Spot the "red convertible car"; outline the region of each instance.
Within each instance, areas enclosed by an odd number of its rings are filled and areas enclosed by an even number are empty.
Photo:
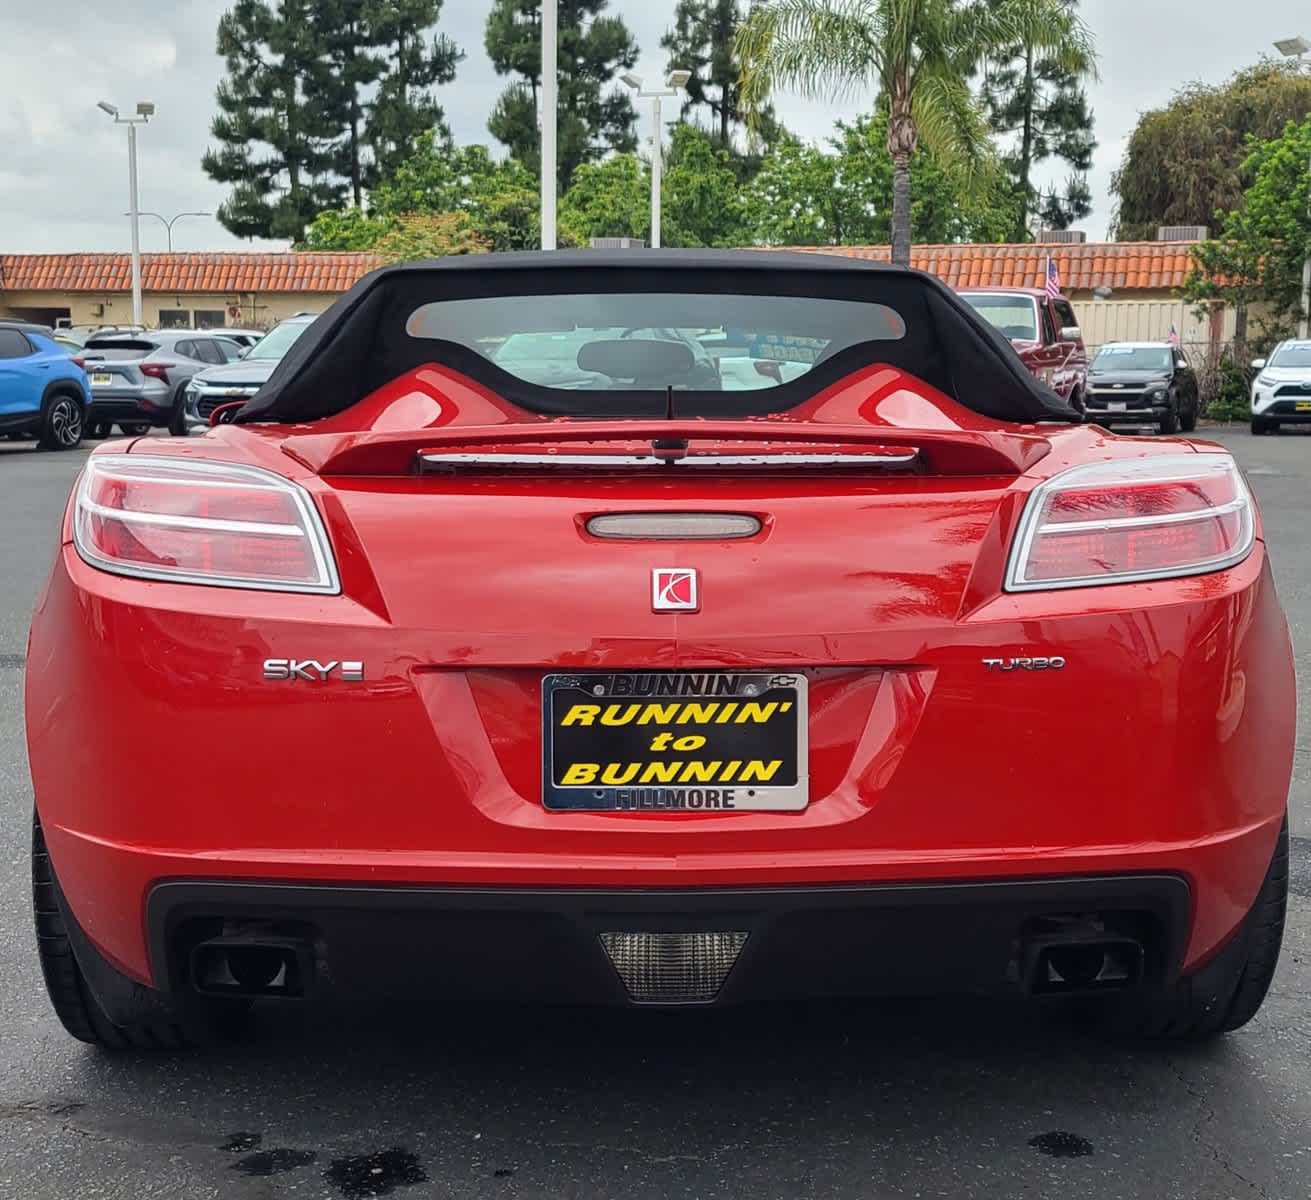
[[[729,1004],[775,996],[995,991],[1078,1001],[1122,1030],[1193,1038],[1239,1027],[1260,1007],[1279,954],[1287,881],[1286,801],[1296,724],[1292,655],[1254,500],[1230,455],[1208,443],[1115,437],[1078,420],[967,304],[921,273],[811,255],[596,252],[450,259],[375,272],[324,314],[232,421],[189,441],[136,440],[98,447],[76,484],[30,635],[25,708],[36,805],[32,857],[40,956],[53,1007],[71,1035],[108,1047],[175,1046],[230,1031],[255,998],[305,996],[356,952],[435,969],[443,991],[636,1006]],[[126,755],[142,728],[189,731]]]

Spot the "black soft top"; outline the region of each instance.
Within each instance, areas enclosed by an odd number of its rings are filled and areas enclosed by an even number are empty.
[[[771,412],[793,406],[855,368],[877,362],[904,369],[975,411],[996,419],[1021,422],[1078,420],[1075,410],[1027,371],[1007,340],[934,276],[918,271],[829,254],[758,251],[661,250],[627,251],[587,250],[456,256],[383,268],[362,278],[318,318],[293,346],[258,393],[238,412],[237,421],[305,422],[340,412],[407,371],[434,361],[462,370],[512,401],[530,408],[567,413],[582,395],[525,384],[477,353],[449,342],[409,336],[406,322],[420,306],[441,300],[578,293],[673,292],[821,297],[888,304],[905,318],[908,334],[901,340],[863,343],[782,386],[758,394]],[[631,393],[633,415],[646,414],[654,401],[650,393]]]

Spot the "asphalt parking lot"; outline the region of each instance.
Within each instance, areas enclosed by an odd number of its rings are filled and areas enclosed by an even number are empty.
[[[1302,728],[1291,802],[1295,835],[1293,889],[1284,957],[1267,1007],[1247,1029],[1200,1049],[1099,1041],[1059,1022],[1035,1023],[1027,1012],[967,1001],[690,1014],[448,1010],[389,981],[345,1002],[330,994],[316,1007],[259,1009],[250,1041],[238,1048],[174,1058],[109,1058],[67,1038],[47,1006],[34,954],[28,891],[31,798],[21,726],[23,655],[30,608],[46,571],[65,498],[85,453],[39,454],[26,444],[0,441],[0,1089],[0,1200],[246,1197],[457,1197],[651,1200],[790,1197],[1133,1198],[1200,1200],[1270,1197],[1299,1200],[1311,1194],[1311,854],[1311,537],[1311,435],[1252,438],[1245,429],[1205,431],[1233,448],[1258,494],[1298,657]],[[150,754],[147,735],[122,754]]]

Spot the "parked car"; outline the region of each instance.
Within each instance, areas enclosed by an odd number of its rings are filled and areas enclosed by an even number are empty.
[[[261,338],[236,361],[202,371],[192,377],[184,394],[185,419],[187,428],[207,426],[215,408],[235,401],[248,399],[256,393],[291,347],[316,319],[316,313],[300,313],[281,322]]]
[[[74,490],[29,639],[25,708],[35,803],[32,864],[43,981],[70,1034],[105,1047],[174,1047],[236,1026],[253,998],[305,996],[328,965],[339,982],[399,970],[406,990],[631,1007],[732,1005],[767,997],[980,991],[1066,1001],[1133,1035],[1202,1039],[1245,1024],[1260,1007],[1278,958],[1289,878],[1287,806],[1297,727],[1293,657],[1254,497],[1230,453],[1217,445],[1105,436],[1034,379],[943,284],[923,273],[809,253],[587,251],[449,258],[371,272],[328,311],[230,425],[196,443],[154,438],[95,450]],[[689,339],[718,326],[817,351],[809,371],[742,392],[704,376]],[[539,382],[540,358],[491,357],[486,348],[522,335],[595,328],[610,325],[654,335],[582,340],[574,359],[592,386]],[[194,737],[159,738],[135,755],[141,729],[220,729],[222,750],[197,758]]]
[[[234,341],[247,350],[265,336],[265,331],[227,327],[216,327],[206,332]]]
[[[56,336],[81,347],[91,338],[99,336],[108,336],[115,334],[128,335],[145,332],[145,326],[105,324],[107,325],[57,325],[54,331]]]
[[[0,320],[0,432],[16,437],[34,436],[42,449],[58,450],[75,448],[82,439],[90,396],[87,378],[80,363],[54,341],[53,330],[29,323]]]
[[[1251,386],[1251,432],[1255,435],[1278,432],[1282,424],[1299,424],[1311,422],[1311,340],[1289,339],[1278,344],[1268,359],[1256,359],[1251,365],[1258,373]]]
[[[185,434],[184,389],[193,375],[211,365],[234,361],[240,353],[233,342],[188,330],[158,330],[126,335],[95,336],[87,341],[81,356],[88,373],[93,397],[89,418],[88,437],[106,437],[112,424],[118,424],[124,433],[142,434],[152,427],[168,427],[173,434]]]
[[[1087,418],[1107,428],[1115,424],[1156,424],[1162,435],[1194,431],[1200,412],[1200,395],[1197,377],[1180,348],[1163,341],[1110,343],[1103,345],[1094,356],[1089,373],[1087,407]]]
[[[965,302],[1010,340],[1021,360],[1033,375],[1055,391],[1081,414],[1086,407],[1088,356],[1077,318],[1068,300],[1063,297],[1051,298],[1041,289],[1015,288],[965,289],[960,293]]]

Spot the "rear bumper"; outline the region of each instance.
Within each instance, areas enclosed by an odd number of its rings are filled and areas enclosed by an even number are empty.
[[[94,398],[87,410],[87,420],[92,423],[143,422],[158,426],[167,425],[171,409],[167,404],[160,408],[152,399],[149,404],[143,398]]]
[[[1167,415],[1168,409],[1167,405],[1136,407],[1121,411],[1110,411],[1104,407],[1098,407],[1089,402],[1086,409],[1088,422],[1105,426],[1114,423],[1150,423],[1159,421]]]
[[[1028,991],[1034,981],[1028,949],[1059,923],[1093,916],[1107,935],[1142,947],[1141,981],[1157,985],[1179,974],[1192,911],[1190,889],[1181,876],[1161,874],[937,884],[786,888],[640,890],[416,888],[175,881],[153,887],[147,905],[147,923],[156,985],[172,991],[189,987],[188,964],[196,944],[219,931],[258,926],[263,935],[298,940],[309,948],[318,970],[337,979],[395,977],[436,992],[548,1002],[628,1005],[643,999],[632,995],[602,945],[606,934],[735,934],[741,948],[712,995],[687,999],[726,1004],[789,997]]]

